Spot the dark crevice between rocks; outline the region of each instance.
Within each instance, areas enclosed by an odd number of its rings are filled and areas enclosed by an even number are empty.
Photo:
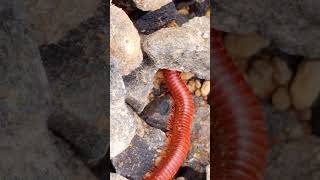
[[[178,172],[177,171],[176,177],[184,177],[185,180],[206,180],[206,173],[204,172],[198,172],[193,169],[189,167],[181,167]]]
[[[312,107],[312,115],[311,122],[312,134],[317,136],[320,137],[320,95],[315,102]]]
[[[110,149],[108,149],[108,152],[104,158],[99,161],[96,165],[91,168],[92,171],[95,175],[97,177],[101,180],[105,180],[110,177],[109,176],[110,173],[116,173],[115,167],[113,165],[110,159],[109,153],[110,151]]]

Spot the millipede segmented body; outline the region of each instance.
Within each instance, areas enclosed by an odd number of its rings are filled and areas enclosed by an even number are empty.
[[[213,68],[211,75],[213,86],[212,94],[213,108],[213,132],[210,133],[213,137],[212,148],[213,154],[212,158],[213,168],[212,176],[214,180],[262,180],[264,175],[268,145],[266,131],[266,126],[262,116],[261,110],[256,99],[241,73],[234,64],[224,48],[221,36],[218,31],[211,29],[211,65]]]
[[[150,172],[145,175],[144,179],[157,180],[168,180],[172,179],[180,167],[183,163],[187,156],[190,144],[190,132],[193,113],[193,101],[192,96],[188,89],[186,85],[180,77],[180,73],[175,71],[168,70],[164,70],[164,75],[166,82],[166,84],[172,96],[173,100],[174,108],[172,108],[172,113],[170,118],[168,122],[167,142],[165,147],[160,156],[160,161],[156,163],[156,165]]]

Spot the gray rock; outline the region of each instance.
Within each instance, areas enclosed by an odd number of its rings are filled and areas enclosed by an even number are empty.
[[[320,51],[317,50],[320,48],[319,11],[320,5],[319,1],[315,0],[298,1],[274,0],[269,1],[251,0],[234,1],[230,0],[220,1],[214,0],[212,5],[213,9],[213,18],[212,23],[215,28],[229,32],[243,33],[256,31],[259,32],[271,40],[278,47],[290,54],[294,54],[303,55],[309,57],[320,57]]]
[[[195,17],[190,20],[181,26],[187,28],[191,30],[197,35],[205,40],[208,46],[210,46],[210,18],[206,16],[201,16],[203,17]]]
[[[94,180],[96,179],[89,171],[82,162],[76,159],[74,154],[62,143],[58,141],[48,132],[46,122],[49,111],[50,98],[50,92],[46,74],[41,63],[40,56],[37,46],[31,39],[30,30],[25,27],[19,21],[15,19],[15,15],[11,8],[5,7],[0,3],[0,72],[0,137],[0,179],[43,179],[54,180],[58,179],[63,180],[71,179],[88,180]]]
[[[184,72],[191,72],[195,74],[200,78],[205,79],[210,79],[210,48],[208,43],[203,38],[198,36],[193,29],[188,28],[184,27],[180,27],[176,28],[164,28],[149,35],[144,39],[143,45],[143,49],[154,62],[157,67],[163,69],[167,69],[176,70]]]
[[[166,131],[167,129],[167,122],[170,115],[171,110],[173,105],[173,102],[170,95],[167,95],[157,98],[149,103],[140,115],[142,119],[151,126],[155,128],[160,129],[163,131]]]
[[[110,10],[110,54],[114,59],[117,63],[121,74],[123,75],[127,75],[139,66],[143,59],[143,57],[140,45],[140,37],[137,30],[134,26],[127,14],[120,8],[116,7],[115,5],[111,5]]]
[[[136,129],[134,117],[132,113],[128,109],[128,107],[125,102],[125,88],[122,77],[117,69],[115,63],[111,58],[110,82],[110,144],[110,158],[113,158],[123,151],[129,146],[131,141],[135,134]]]
[[[136,7],[144,11],[154,11],[159,9],[163,6],[173,1],[171,0],[156,0],[158,1],[150,0],[133,0],[134,4],[135,2]]]
[[[145,62],[139,67],[128,75],[123,77],[126,88],[127,93],[126,96],[126,101],[137,113],[141,113],[145,107],[149,102],[149,98],[148,98],[152,88],[153,88],[153,78],[157,70],[158,70],[149,59],[145,59]]]
[[[153,128],[148,125],[144,122],[135,114],[135,121],[137,125],[137,132],[130,145],[127,149],[117,156],[112,159],[112,162],[117,172],[121,175],[133,180],[138,180],[142,178],[154,165],[154,161],[159,155],[158,151],[164,145],[165,139],[165,134],[161,130]],[[133,111],[130,112],[134,113]]]
[[[106,99],[108,93],[106,89],[109,88],[107,83],[108,71],[107,66],[104,62],[107,57],[105,51],[107,47],[107,42],[100,39],[106,39],[107,35],[104,31],[106,25],[102,16],[98,16],[76,29],[57,44],[41,48],[43,61],[52,89],[54,100],[54,107],[49,117],[48,124],[49,128],[69,142],[79,152],[82,159],[87,163],[94,164],[106,155],[109,144],[109,118],[106,113],[106,109],[108,106]]]
[[[300,180],[305,179],[312,180],[316,180],[320,179],[320,142],[319,138],[310,136],[310,137],[303,138],[274,146],[271,150],[269,154],[267,165],[267,169],[266,173],[265,180]]]
[[[27,23],[31,24],[32,30],[32,35],[40,45],[45,44],[55,43],[61,38],[66,35],[66,33],[77,26],[82,22],[93,16],[97,9],[102,4],[100,0],[70,0],[66,1],[62,0],[55,1],[45,0],[28,1],[18,0],[13,0],[15,13],[19,13],[20,18],[24,19]]]

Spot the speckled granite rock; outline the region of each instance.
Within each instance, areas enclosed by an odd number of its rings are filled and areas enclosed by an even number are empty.
[[[125,96],[126,92],[122,77],[117,69],[117,67],[112,59],[111,59],[110,82],[110,140],[110,158],[113,158],[126,149],[129,145],[135,134],[136,128],[134,117],[132,113],[128,109],[128,107],[125,102]]]
[[[208,42],[202,37],[198,35],[199,33],[192,28],[185,26],[187,27],[168,28],[164,28],[157,31],[145,37],[143,44],[143,49],[148,55],[155,63],[156,67],[163,69],[169,69],[176,70],[184,72],[191,72],[195,74],[200,78],[206,79],[210,79],[210,47]],[[208,34],[209,30],[209,26],[205,29],[201,29],[203,34]]]

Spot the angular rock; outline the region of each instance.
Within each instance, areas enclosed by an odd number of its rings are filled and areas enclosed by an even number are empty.
[[[320,2],[316,0],[295,1],[279,0],[262,1],[258,0],[245,0],[239,1],[227,0],[223,1],[215,0],[212,3],[213,20],[211,21],[214,27],[220,30],[237,33],[259,32],[270,40],[278,47],[290,54],[295,54],[310,57],[320,57],[320,51],[317,50],[320,48],[320,31],[319,24],[320,18],[318,9],[320,8]]]
[[[173,102],[170,95],[165,95],[167,96],[164,96],[157,98],[149,103],[143,111],[140,116],[145,121],[151,126],[158,129],[162,129],[160,130],[165,131],[167,130],[167,121],[169,117],[173,104]]]
[[[143,45],[143,49],[154,62],[157,67],[163,69],[167,69],[176,70],[184,72],[191,72],[195,74],[200,78],[205,79],[210,79],[210,50],[209,43],[203,38],[198,36],[195,31],[185,27],[178,27],[176,28],[164,28],[149,35],[144,39]],[[207,29],[208,32],[211,29]]]
[[[158,69],[152,64],[149,59],[145,59],[145,62],[139,67],[128,75],[123,77],[126,88],[127,93],[126,94],[126,101],[137,113],[141,113],[145,107],[149,102],[149,95],[153,87],[153,78],[155,74]]]
[[[70,150],[69,147],[51,135],[48,131],[46,123],[50,108],[51,98],[49,86],[37,46],[31,39],[30,30],[21,24],[21,21],[15,20],[15,15],[11,8],[6,8],[0,2],[0,56],[0,95],[0,159],[0,179],[43,179],[54,180],[58,179],[65,180],[69,179],[90,180],[97,180],[84,165]]]
[[[126,150],[112,159],[112,162],[117,172],[123,176],[127,177],[134,180],[138,180],[142,178],[154,165],[155,158],[159,156],[159,149],[161,149],[164,144],[165,140],[165,134],[161,130],[153,128],[148,125],[144,122],[132,111],[130,111],[134,114],[137,125],[137,132],[130,145]]]
[[[135,134],[136,128],[134,117],[130,112],[125,102],[125,88],[122,77],[114,64],[111,58],[110,82],[110,158],[113,158],[128,148],[129,145]]]
[[[117,63],[121,74],[124,75],[128,75],[132,71],[138,67],[142,61],[143,57],[140,45],[140,37],[136,29],[128,16],[122,9],[115,6],[111,4],[110,11],[110,54],[114,59]]]
[[[210,41],[210,18],[206,16],[203,16],[199,17],[195,17],[191,19],[187,22],[181,26],[191,30],[197,35],[205,40],[208,45],[209,45]]]

